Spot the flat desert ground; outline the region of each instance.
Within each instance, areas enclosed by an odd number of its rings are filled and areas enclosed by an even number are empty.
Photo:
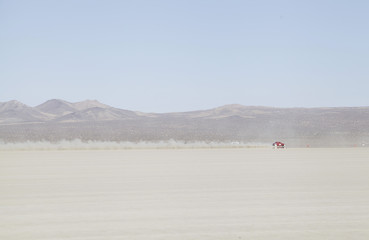
[[[272,240],[331,239],[369,239],[369,148],[329,149],[245,149],[193,149],[62,151],[0,151],[0,239],[39,240],[83,240],[122,239],[199,240],[268,239]]]

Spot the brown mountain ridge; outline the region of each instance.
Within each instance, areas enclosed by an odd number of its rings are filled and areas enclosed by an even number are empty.
[[[172,139],[186,141],[231,141],[254,142],[272,142],[276,140],[284,141],[291,146],[304,146],[308,144],[312,146],[366,146],[369,142],[369,107],[298,108],[282,108],[236,105],[227,105],[212,109],[187,112],[167,113],[145,113],[120,109],[103,104],[95,100],[89,100],[73,103],[62,100],[54,99],[32,108],[15,100],[7,102],[0,103],[0,141],[5,142],[34,141],[58,141],[64,139],[72,139],[110,141],[155,141]]]

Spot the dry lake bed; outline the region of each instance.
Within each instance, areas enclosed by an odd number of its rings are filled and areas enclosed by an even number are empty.
[[[369,239],[369,148],[333,149],[266,149],[205,149],[157,150],[33,151],[0,151],[0,239],[39,240],[110,240],[120,239],[201,240],[266,239],[271,240],[336,239]]]

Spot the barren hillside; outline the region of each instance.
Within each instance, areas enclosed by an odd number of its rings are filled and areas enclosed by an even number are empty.
[[[146,141],[167,140],[171,139],[189,141],[231,141],[254,142],[272,142],[276,140],[286,141],[289,146],[363,146],[369,143],[369,107],[335,108],[278,108],[236,105],[227,105],[213,109],[189,112],[154,114],[143,113],[115,108],[95,101],[87,101],[76,103],[70,103],[63,100],[50,100],[36,107],[30,107],[16,101],[0,103],[0,142],[36,141],[44,140],[55,141],[65,139],[100,140],[107,141]]]

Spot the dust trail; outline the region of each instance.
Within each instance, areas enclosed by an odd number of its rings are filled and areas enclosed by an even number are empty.
[[[161,149],[204,148],[247,148],[256,147],[261,148],[270,147],[270,143],[236,142],[195,141],[179,141],[175,140],[161,141],[146,141],[132,142],[124,141],[126,142],[103,141],[83,141],[79,139],[73,140],[64,140],[56,142],[42,141],[31,141],[10,143],[8,142],[0,142],[0,150],[12,150],[16,151],[21,150],[98,150],[141,149]]]

